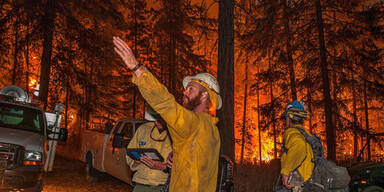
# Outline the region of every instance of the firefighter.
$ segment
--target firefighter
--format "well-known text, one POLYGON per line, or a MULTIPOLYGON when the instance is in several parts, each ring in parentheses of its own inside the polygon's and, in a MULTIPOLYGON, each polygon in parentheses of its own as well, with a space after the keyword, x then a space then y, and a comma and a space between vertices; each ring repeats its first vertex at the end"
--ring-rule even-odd
POLYGON ((166 87, 159 82, 145 67, 140 65, 136 60, 131 50, 124 41, 114 36, 113 40, 115 52, 121 57, 125 64, 134 74, 132 78, 133 83, 137 85, 143 97, 166 122, 173 142, 173 157, 170 186, 170 192, 177 192, 183 191, 194 192, 212 192, 216 190, 220 144, 220 136, 216 124, 219 120, 214 115, 217 109, 220 109, 222 102, 219 93, 219 85, 217 80, 209 73, 202 73, 184 78, 183 83, 185 90, 183 93, 183 104, 181 105, 176 102, 174 96, 169 93, 166 87))
MULTIPOLYGON (((144 124, 139 127, 127 148, 153 148, 157 150, 163 157, 167 157, 172 151, 171 142, 167 129, 166 124, 162 118, 152 108, 148 107, 147 111, 145 113, 145 119, 151 122, 149 122, 144 124)), ((135 184, 133 192, 161 192, 165 186, 168 176, 166 161, 165 162, 155 161, 151 159, 146 156, 141 157, 140 161, 131 159, 127 154, 126 156, 126 160, 132 171, 135 171, 132 180, 135 184)))
POLYGON ((306 131, 310 135, 311 135, 303 124, 308 115, 304 103, 296 100, 292 102, 286 107, 285 111, 282 116, 282 118, 285 122, 285 126, 286 128, 283 135, 283 152, 281 158, 281 168, 282 182, 285 187, 295 192, 307 191, 311 191, 313 190, 308 190, 310 183, 306 181, 310 179, 314 167, 314 163, 312 162, 313 154, 311 146, 306 142, 304 137, 299 130, 295 129, 294 127, 300 128, 306 131))

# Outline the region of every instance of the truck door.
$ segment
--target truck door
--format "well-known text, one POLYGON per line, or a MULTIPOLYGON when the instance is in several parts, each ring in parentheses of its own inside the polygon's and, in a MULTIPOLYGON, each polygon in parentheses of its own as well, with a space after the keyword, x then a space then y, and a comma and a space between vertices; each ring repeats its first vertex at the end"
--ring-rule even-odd
POLYGON ((109 149, 113 147, 112 146, 113 137, 118 131, 123 124, 123 122, 122 121, 118 121, 112 129, 111 129, 109 134, 105 134, 105 135, 102 152, 102 156, 100 157, 98 157, 98 159, 102 159, 101 166, 103 171, 106 171, 106 167, 104 166, 109 166, 111 165, 104 163, 106 162, 110 162, 112 157, 110 153, 109 152, 113 149, 109 149))
MULTIPOLYGON (((108 155, 109 162, 105 160, 105 164, 106 172, 121 180, 126 181, 124 182, 130 183, 131 181, 131 172, 129 167, 126 162, 125 155, 126 157, 126 146, 121 148, 114 148, 112 147, 112 143, 113 137, 112 140, 110 139, 109 143, 107 143, 111 146, 106 148, 110 151, 106 151, 106 159, 108 155)), ((117 132, 118 134, 122 134, 124 136, 124 140, 128 143, 132 138, 133 137, 132 132, 132 123, 130 122, 124 122, 117 132)))
POLYGON ((108 173, 112 175, 114 175, 113 170, 119 169, 118 168, 118 164, 117 166, 116 161, 115 154, 118 149, 112 147, 113 139, 114 135, 119 132, 124 123, 122 121, 118 121, 116 125, 111 131, 111 132, 106 139, 106 142, 105 147, 103 153, 103 164, 104 170, 108 173))

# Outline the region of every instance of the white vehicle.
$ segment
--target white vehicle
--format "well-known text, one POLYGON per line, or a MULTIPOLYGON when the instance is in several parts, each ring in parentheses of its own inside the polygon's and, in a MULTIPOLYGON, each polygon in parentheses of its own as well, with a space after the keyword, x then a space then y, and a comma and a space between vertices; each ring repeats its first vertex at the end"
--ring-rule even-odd
POLYGON ((125 155, 126 157, 126 148, 133 136, 137 128, 146 121, 142 120, 120 119, 113 127, 108 125, 105 126, 105 131, 103 132, 91 130, 85 130, 82 135, 81 161, 86 162, 86 178, 88 182, 97 182, 98 172, 105 172, 129 184, 132 184, 131 179, 132 172, 126 162, 125 155))
POLYGON ((60 127, 61 112, 63 107, 62 104, 56 105, 55 113, 44 112, 38 105, 31 103, 27 93, 19 87, 12 85, 6 87, 0 91, 0 190, 10 190, 20 189, 21 192, 26 189, 34 191, 41 191, 43 184, 43 171, 48 171, 52 170, 56 145, 58 140, 65 141, 67 136, 67 130, 60 127))

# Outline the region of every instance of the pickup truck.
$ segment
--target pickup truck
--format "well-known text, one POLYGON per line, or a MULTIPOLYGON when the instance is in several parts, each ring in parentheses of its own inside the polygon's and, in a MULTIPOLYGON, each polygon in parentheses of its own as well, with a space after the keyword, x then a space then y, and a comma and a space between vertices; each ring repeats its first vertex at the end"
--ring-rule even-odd
POLYGON ((132 184, 131 179, 132 172, 126 162, 125 155, 126 157, 126 148, 133 136, 137 128, 146 121, 142 120, 126 119, 119 119, 113 127, 107 124, 106 124, 104 132, 92 130, 86 130, 82 133, 81 142, 81 159, 86 165, 86 181, 93 182, 97 181, 100 172, 109 174, 129 184, 132 184))
POLYGON ((384 162, 360 162, 361 158, 371 141, 373 138, 379 139, 384 136, 384 132, 382 133, 368 133, 366 143, 361 150, 357 158, 357 162, 355 162, 352 166, 348 168, 349 173, 351 177, 351 181, 349 187, 350 192, 384 192, 384 162))
MULTIPOLYGON (((82 156, 81 160, 86 163, 85 169, 87 182, 96 182, 100 172, 107 173, 131 185, 132 172, 126 162, 125 155, 126 157, 126 148, 138 127, 147 121, 142 120, 124 119, 120 119, 112 128, 106 124, 104 132, 88 130, 85 130, 82 136, 82 147, 81 152, 82 156)), ((219 173, 217 187, 217 192, 233 192, 233 162, 227 157, 223 155, 220 155, 219 162, 219 173)))
POLYGON ((41 191, 43 184, 43 172, 52 169, 55 147, 58 141, 65 141, 67 136, 67 130, 59 127, 60 112, 62 111, 62 105, 57 105, 56 109, 56 113, 49 113, 42 110, 39 106, 29 102, 30 101, 27 93, 19 87, 13 85, 6 87, 0 91, 0 191, 9 189, 23 191, 29 190, 34 191, 41 191))

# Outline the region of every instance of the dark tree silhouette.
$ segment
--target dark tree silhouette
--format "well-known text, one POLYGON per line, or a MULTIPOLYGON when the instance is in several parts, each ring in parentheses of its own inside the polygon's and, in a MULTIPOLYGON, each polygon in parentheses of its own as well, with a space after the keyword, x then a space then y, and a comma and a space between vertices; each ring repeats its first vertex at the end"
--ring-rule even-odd
POLYGON ((218 116, 220 120, 218 126, 221 132, 222 144, 221 150, 223 154, 227 155, 232 159, 234 159, 234 16, 233 18, 234 10, 234 0, 219 0, 219 32, 218 67, 218 79, 220 86, 221 84, 220 90, 223 102, 223 106, 221 110, 218 111, 218 116))

